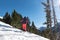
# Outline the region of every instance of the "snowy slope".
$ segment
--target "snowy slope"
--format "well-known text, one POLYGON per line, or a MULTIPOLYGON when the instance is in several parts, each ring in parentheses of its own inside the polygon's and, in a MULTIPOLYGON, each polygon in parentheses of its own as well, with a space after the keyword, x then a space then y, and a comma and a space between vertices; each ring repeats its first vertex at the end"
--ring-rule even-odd
POLYGON ((2 19, 4 18, 0 16, 1 20, 2 19))
POLYGON ((0 21, 0 27, 1 25, 5 26, 12 27, 11 25, 5 23, 0 21))
POLYGON ((0 21, 0 40, 49 40, 49 39, 42 37, 32 33, 30 33, 26 31, 25 32, 21 30, 15 28, 11 28, 13 27, 9 25, 0 21))

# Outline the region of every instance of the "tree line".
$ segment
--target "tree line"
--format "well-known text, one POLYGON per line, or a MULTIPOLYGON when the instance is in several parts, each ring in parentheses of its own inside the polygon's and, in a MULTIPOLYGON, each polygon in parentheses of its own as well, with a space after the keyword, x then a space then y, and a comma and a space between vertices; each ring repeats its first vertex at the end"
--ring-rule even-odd
MULTIPOLYGON (((3 17, 3 19, 0 19, 0 21, 2 21, 8 24, 9 24, 14 27, 22 30, 22 23, 20 22, 24 17, 22 15, 15 10, 14 10, 11 15, 7 12, 6 13, 3 17)), ((30 17, 26 17, 25 15, 25 18, 29 19, 28 20, 27 26, 27 30, 25 31, 29 31, 28 32, 36 34, 44 37, 49 38, 51 35, 50 36, 48 35, 50 31, 47 27, 45 30, 41 31, 38 29, 36 27, 33 20, 32 23, 29 18, 30 17), (31 24, 31 25, 30 26, 30 24, 31 24)))
MULTIPOLYGON (((6 13, 3 17, 3 19, 0 19, 2 21, 8 24, 9 24, 14 27, 22 30, 22 23, 20 22, 24 17, 22 15, 15 10, 14 10, 11 15, 7 12, 6 13)), ((27 31, 31 33, 35 33, 36 34, 41 35, 41 34, 40 30, 37 29, 34 23, 34 21, 31 22, 29 18, 30 17, 26 17, 25 15, 25 18, 29 19, 28 20, 27 27, 27 31), (30 26, 30 24, 31 24, 31 25, 30 26)))

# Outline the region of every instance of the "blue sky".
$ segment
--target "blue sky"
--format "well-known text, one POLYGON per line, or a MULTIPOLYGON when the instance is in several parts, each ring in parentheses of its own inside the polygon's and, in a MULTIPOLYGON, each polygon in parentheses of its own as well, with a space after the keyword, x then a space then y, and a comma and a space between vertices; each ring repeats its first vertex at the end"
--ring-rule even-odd
MULTIPOLYGON (((46 20, 45 17, 44 6, 40 3, 42 2, 46 2, 46 0, 0 0, 0 16, 4 16, 6 12, 9 12, 11 14, 14 9, 19 13, 23 15, 21 16, 28 16, 29 17, 31 22, 34 21, 35 25, 39 28, 39 27, 43 26, 43 24, 45 21, 46 20)), ((55 7, 56 11, 57 10, 56 14, 58 19, 60 16, 59 17, 57 13, 60 12, 58 9, 60 8, 55 7)), ((56 3, 56 5, 57 5, 57 4, 56 3)))

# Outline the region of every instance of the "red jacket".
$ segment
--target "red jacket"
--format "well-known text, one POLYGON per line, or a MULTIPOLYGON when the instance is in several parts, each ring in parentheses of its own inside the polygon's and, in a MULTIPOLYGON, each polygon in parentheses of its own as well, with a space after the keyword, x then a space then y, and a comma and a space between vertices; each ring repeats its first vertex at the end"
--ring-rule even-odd
POLYGON ((26 24, 22 24, 22 28, 25 32, 26 30, 26 24))

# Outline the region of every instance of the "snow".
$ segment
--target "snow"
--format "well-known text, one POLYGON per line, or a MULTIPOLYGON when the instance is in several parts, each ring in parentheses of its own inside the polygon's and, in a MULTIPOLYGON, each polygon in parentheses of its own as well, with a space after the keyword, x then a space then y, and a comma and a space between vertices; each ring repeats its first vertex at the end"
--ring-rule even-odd
POLYGON ((5 23, 0 21, 0 27, 1 25, 5 26, 12 27, 11 25, 5 23))
POLYGON ((0 21, 0 26, 1 24, 0 29, 0 40, 50 40, 48 39, 43 37, 32 33, 26 32, 28 31, 24 31, 11 27, 9 27, 11 26, 7 24, 0 21), (7 27, 6 28, 6 26, 7 26, 7 27))
POLYGON ((0 16, 1 20, 2 19, 4 18, 0 16))

